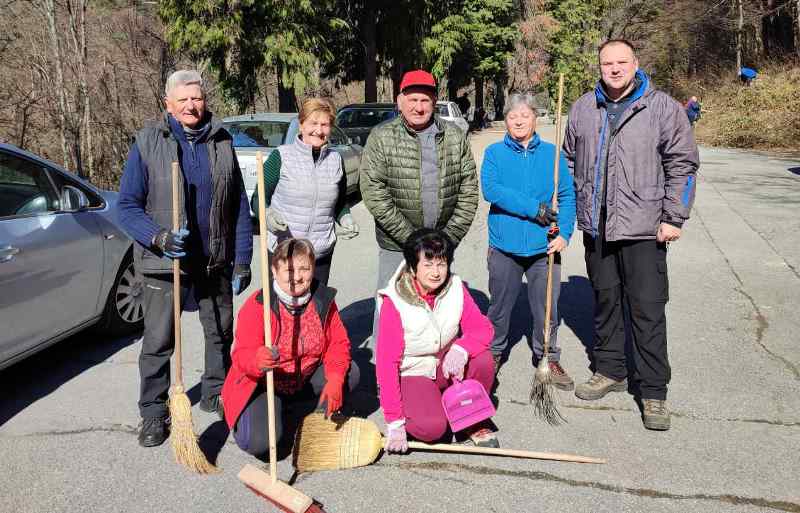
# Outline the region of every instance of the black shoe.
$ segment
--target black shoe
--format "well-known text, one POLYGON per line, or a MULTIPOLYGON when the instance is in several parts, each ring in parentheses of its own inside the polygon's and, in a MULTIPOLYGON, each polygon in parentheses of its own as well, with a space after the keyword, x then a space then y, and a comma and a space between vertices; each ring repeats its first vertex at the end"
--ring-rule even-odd
POLYGON ((221 397, 222 396, 218 394, 207 398, 201 399, 199 406, 201 410, 210 413, 217 413, 220 419, 224 420, 224 416, 223 403, 221 397))
POLYGON ((144 418, 142 421, 142 426, 138 438, 139 444, 143 447, 153 447, 161 445, 169 437, 169 422, 168 418, 144 418))

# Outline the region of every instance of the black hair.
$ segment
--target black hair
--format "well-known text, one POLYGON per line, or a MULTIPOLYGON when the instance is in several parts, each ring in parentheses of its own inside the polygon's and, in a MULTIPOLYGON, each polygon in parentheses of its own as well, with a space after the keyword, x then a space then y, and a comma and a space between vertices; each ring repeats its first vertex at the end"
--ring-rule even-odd
POLYGON ((621 44, 626 46, 635 54, 636 51, 634 46, 629 40, 622 38, 612 38, 614 39, 609 39, 602 43, 598 48, 598 55, 601 53, 603 49, 610 45, 615 44, 621 44))
POLYGON ((451 239, 442 231, 430 228, 421 228, 413 232, 406 241, 403 248, 403 254, 408 268, 412 270, 416 270, 422 252, 427 259, 433 259, 440 258, 445 260, 449 266, 452 262, 455 247, 451 239))

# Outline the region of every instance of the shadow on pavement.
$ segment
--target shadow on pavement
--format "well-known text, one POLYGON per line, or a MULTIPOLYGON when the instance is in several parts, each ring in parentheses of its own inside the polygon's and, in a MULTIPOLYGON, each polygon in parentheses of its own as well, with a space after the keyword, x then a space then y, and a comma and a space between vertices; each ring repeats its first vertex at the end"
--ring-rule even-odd
POLYGON ((340 314, 351 341, 351 353, 353 361, 359 366, 361 379, 359 383, 353 392, 349 404, 350 411, 345 413, 355 416, 366 417, 378 410, 376 373, 374 361, 374 347, 371 336, 375 302, 374 298, 370 297, 352 303, 341 310, 340 314))
POLYGON ((571 275, 566 283, 562 283, 561 293, 559 303, 559 313, 565 325, 573 331, 583 346, 590 364, 589 368, 594 372, 594 365, 593 350, 594 346, 593 323, 593 307, 594 295, 590 281, 584 276, 571 275))
POLYGON ((800 167, 792 167, 787 169, 789 170, 788 171, 796 175, 800 175, 800 167))
POLYGON ((80 332, 0 372, 0 388, 8 392, 0 405, 0 426, 38 400, 44 398, 64 384, 85 371, 101 363, 128 346, 138 341, 138 334, 115 339, 106 343, 98 343, 104 337, 89 329, 80 332))

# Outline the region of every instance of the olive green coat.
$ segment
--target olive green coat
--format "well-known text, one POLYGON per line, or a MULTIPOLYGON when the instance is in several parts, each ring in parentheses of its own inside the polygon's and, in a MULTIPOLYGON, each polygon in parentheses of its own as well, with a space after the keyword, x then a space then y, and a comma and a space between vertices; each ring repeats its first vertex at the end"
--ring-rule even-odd
MULTIPOLYGON (((421 147, 415 132, 407 126, 401 115, 389 122, 375 127, 370 134, 362 158, 360 172, 360 187, 363 201, 375 220, 377 241, 380 247, 392 251, 400 251, 407 238, 414 230, 423 227, 423 211, 421 193, 421 147)), ((433 117, 439 131, 436 137, 439 171, 439 190, 438 197, 439 213, 436 228, 443 230, 457 245, 466 234, 473 220, 477 207, 479 194, 475 163, 466 134, 456 126, 433 117)))

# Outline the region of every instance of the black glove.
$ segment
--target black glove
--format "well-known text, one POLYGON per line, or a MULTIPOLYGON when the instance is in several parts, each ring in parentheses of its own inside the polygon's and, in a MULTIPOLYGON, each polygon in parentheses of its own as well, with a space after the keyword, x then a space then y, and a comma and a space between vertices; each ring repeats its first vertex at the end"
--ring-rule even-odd
POLYGON ((166 256, 174 259, 183 257, 186 255, 184 247, 185 238, 189 235, 189 231, 185 229, 180 229, 177 231, 168 231, 163 229, 154 237, 153 245, 161 251, 166 256))
POLYGON ((251 271, 249 265, 241 264, 236 264, 234 267, 231 280, 232 284, 233 294, 238 295, 248 287, 251 281, 251 271))
POLYGON ((557 212, 550 208, 546 202, 540 202, 539 204, 537 213, 533 220, 537 223, 543 226, 548 226, 552 223, 557 222, 557 212))

